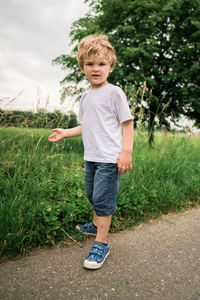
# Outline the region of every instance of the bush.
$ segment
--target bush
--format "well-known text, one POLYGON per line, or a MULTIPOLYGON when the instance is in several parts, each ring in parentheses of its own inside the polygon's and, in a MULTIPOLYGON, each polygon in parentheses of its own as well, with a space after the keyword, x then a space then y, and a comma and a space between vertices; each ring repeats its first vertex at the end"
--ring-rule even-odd
POLYGON ((60 128, 58 127, 67 128, 71 128, 79 125, 76 116, 73 112, 68 115, 63 114, 58 110, 54 111, 53 113, 49 112, 44 112, 46 111, 42 109, 35 113, 28 111, 4 111, 0 109, 0 126, 11 127, 34 128, 60 128))

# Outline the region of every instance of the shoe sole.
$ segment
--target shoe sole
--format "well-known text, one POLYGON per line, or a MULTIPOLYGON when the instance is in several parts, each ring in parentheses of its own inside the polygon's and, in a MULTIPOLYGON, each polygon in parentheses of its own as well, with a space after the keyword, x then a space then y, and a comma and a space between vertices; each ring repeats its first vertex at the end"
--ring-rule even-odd
POLYGON ((93 263, 87 260, 84 261, 83 266, 84 268, 91 269, 97 269, 101 268, 107 257, 110 253, 110 250, 106 255, 103 261, 102 262, 97 264, 98 263, 93 263))
POLYGON ((77 225, 76 228, 77 229, 84 234, 90 236, 95 236, 98 234, 92 233, 85 232, 81 230, 79 225, 77 225))

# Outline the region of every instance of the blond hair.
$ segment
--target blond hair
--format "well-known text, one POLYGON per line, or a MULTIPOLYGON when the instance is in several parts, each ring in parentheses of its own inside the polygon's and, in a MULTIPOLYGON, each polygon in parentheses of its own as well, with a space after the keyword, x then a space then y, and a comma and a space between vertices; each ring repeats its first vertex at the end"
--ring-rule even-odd
POLYGON ((103 35, 90 35, 85 37, 80 41, 80 42, 78 46, 77 60, 81 70, 83 70, 84 62, 85 59, 89 58, 92 54, 100 57, 105 57, 109 60, 111 67, 115 67, 114 66, 117 60, 114 48, 113 47, 109 42, 107 36, 103 35))

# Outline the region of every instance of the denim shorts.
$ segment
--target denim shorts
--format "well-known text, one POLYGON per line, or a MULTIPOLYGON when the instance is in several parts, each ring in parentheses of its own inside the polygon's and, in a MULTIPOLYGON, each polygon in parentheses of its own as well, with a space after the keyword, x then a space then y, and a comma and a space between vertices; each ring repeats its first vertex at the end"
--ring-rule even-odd
POLYGON ((94 211, 96 212, 97 216, 106 216, 110 215, 114 213, 116 209, 116 201, 118 193, 119 187, 120 174, 118 172, 117 164, 113 163, 106 163, 92 162, 86 161, 85 170, 85 188, 87 197, 93 206, 94 211))

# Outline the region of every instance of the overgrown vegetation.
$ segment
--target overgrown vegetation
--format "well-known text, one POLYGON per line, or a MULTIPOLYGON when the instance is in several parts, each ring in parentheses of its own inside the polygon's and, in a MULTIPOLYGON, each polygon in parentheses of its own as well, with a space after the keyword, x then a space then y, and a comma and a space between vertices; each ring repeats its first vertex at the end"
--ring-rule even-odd
POLYGON ((78 125, 76 114, 72 112, 68 115, 63 114, 58 110, 57 110, 53 112, 46 112, 45 109, 39 109, 37 113, 34 113, 30 111, 4 111, 0 108, 0 126, 10 127, 14 127, 37 128, 56 128, 61 127, 66 128, 70 128, 74 127, 78 125))
MULTIPOLYGON (((75 229, 76 224, 87 222, 92 218, 92 210, 86 198, 84 187, 84 172, 83 147, 81 138, 73 138, 54 144, 48 143, 49 130, 32 129, 0 128, 1 145, 0 150, 1 155, 0 172, 0 252, 1 258, 12 258, 18 255, 24 255, 35 247, 52 245, 60 241, 67 243, 69 240, 66 233, 76 240, 83 240, 85 237, 75 229)), ((117 231, 169 212, 183 209, 197 205, 200 201, 200 155, 199 151, 200 139, 192 137, 168 135, 157 135, 153 149, 148 147, 148 136, 142 131, 136 134, 133 156, 133 172, 123 175, 121 180, 116 212, 113 217, 111 231, 117 231)))

